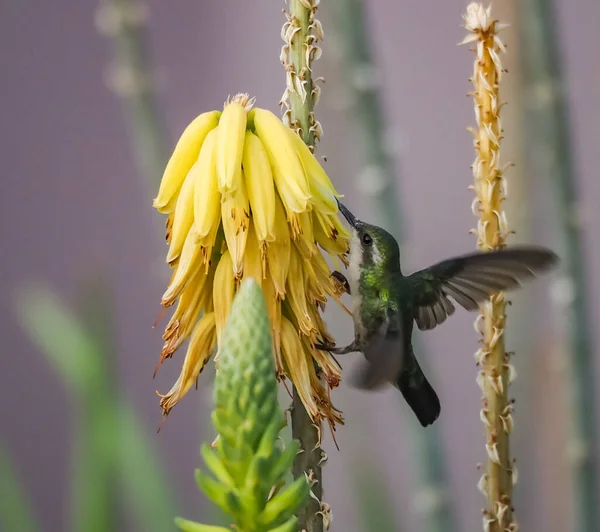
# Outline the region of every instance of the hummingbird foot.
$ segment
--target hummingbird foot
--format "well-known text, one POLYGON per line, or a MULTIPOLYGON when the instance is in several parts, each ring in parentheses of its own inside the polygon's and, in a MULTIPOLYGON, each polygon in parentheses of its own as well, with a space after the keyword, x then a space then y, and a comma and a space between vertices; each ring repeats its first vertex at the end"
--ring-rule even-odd
POLYGON ((340 355, 359 351, 358 347, 355 341, 345 347, 340 347, 330 346, 322 344, 315 344, 315 347, 320 350, 327 351, 331 353, 340 355))
POLYGON ((332 271, 331 275, 337 282, 340 286, 341 290, 349 295, 351 295, 350 287, 349 283, 347 279, 341 272, 337 271, 332 271))

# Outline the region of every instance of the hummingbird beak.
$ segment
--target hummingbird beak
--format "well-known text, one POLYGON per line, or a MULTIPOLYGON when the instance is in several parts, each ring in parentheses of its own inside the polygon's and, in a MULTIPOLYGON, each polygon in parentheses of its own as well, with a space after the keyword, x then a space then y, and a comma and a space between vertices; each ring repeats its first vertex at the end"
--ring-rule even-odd
POLYGON ((356 217, 336 198, 337 203, 339 209, 341 213, 352 227, 355 229, 358 221, 356 217))

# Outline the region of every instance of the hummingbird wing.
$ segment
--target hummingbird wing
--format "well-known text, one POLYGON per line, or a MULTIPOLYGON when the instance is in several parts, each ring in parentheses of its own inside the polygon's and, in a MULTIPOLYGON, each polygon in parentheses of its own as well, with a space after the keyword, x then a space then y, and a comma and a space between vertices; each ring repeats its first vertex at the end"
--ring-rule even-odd
POLYGON ((371 390, 376 389, 396 379, 402 368, 405 358, 403 329, 401 315, 397 310, 388 307, 382 315, 379 326, 361 350, 364 356, 355 367, 350 378, 352 385, 357 388, 371 390))
POLYGON ((529 247, 515 247, 486 253, 473 253, 440 262, 426 269, 416 272, 406 278, 412 287, 415 310, 414 318, 420 330, 429 330, 442 323, 454 312, 455 308, 449 297, 464 308, 470 311, 475 310, 494 293, 519 287, 524 280, 549 269, 557 263, 558 257, 552 252, 543 248, 529 247))

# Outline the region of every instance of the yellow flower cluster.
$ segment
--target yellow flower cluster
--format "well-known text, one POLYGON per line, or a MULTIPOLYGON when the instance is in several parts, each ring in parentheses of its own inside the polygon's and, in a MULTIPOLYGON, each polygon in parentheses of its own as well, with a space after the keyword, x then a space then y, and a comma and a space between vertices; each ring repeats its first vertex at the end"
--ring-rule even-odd
POLYGON ((179 379, 168 393, 161 396, 161 406, 165 414, 188 392, 215 349, 218 345, 235 293, 243 278, 252 277, 260 284, 265 295, 272 327, 277 376, 281 379, 290 378, 313 420, 325 419, 332 423, 342 423, 342 416, 330 402, 329 388, 339 385, 340 369, 329 353, 315 349, 314 343, 333 342, 320 315, 329 295, 338 301, 340 290, 320 249, 346 263, 349 234, 338 217, 337 194, 326 173, 301 139, 271 112, 254 107, 247 94, 238 94, 226 102, 222 112, 214 111, 201 114, 183 132, 167 165, 154 206, 158 211, 167 215, 168 264, 174 272, 162 300, 163 307, 177 305, 163 336, 165 341, 159 365, 190 338, 189 344, 179 379))

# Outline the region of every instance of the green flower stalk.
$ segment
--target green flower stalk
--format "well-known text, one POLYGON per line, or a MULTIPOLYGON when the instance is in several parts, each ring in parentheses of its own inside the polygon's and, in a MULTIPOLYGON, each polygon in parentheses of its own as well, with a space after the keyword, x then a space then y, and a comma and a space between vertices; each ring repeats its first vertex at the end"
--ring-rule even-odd
MULTIPOLYGON (((280 59, 286 71, 286 87, 280 103, 284 110, 283 119, 298 135, 313 153, 322 133, 321 125, 316 119, 313 111, 320 95, 320 88, 317 84, 322 78, 312 79, 312 63, 320 57, 322 52, 317 43, 324 38, 323 28, 316 16, 320 0, 288 0, 289 10, 284 12, 286 20, 282 28, 281 35, 284 44, 281 50, 280 59)), ((311 498, 299 514, 301 529, 310 532, 322 532, 324 528, 328 529, 332 518, 330 507, 323 502, 322 467, 328 457, 321 448, 321 422, 315 423, 307 411, 295 385, 291 413, 292 437, 300 440, 302 452, 298 454, 293 470, 295 479, 306 475, 312 486, 311 498)))
MULTIPOLYGON (((331 24, 339 35, 345 69, 347 76, 346 83, 352 105, 349 111, 360 135, 359 144, 362 148, 362 169, 359 173, 357 185, 369 202, 374 222, 392 232, 398 239, 403 256, 407 255, 405 223, 401 202, 396 201, 398 172, 386 146, 386 122, 377 79, 377 65, 372 50, 372 36, 369 31, 366 14, 367 2, 363 0, 341 0, 331 5, 331 24)), ((447 482, 442 438, 437 424, 423 431, 421 426, 411 423, 408 427, 415 455, 415 470, 418 474, 418 489, 415 496, 415 505, 420 511, 424 529, 430 532, 452 532, 456 527, 447 482)), ((368 492, 368 497, 360 495, 365 507, 372 503, 369 514, 376 516, 377 528, 371 522, 371 530, 395 529, 392 509, 385 510, 385 499, 373 493, 377 485, 383 490, 382 480, 370 466, 372 479, 365 481, 363 473, 358 475, 361 479, 361 492, 368 492)), ((427 374, 428 355, 418 337, 414 337, 415 350, 422 354, 420 363, 427 374)))
POLYGON ((155 184, 159 178, 161 169, 168 158, 167 145, 165 139, 164 129, 157 101, 150 51, 146 44, 146 35, 148 10, 142 0, 102 0, 96 14, 96 25, 99 32, 111 39, 114 47, 114 59, 109 69, 107 82, 109 87, 122 101, 124 112, 129 120, 138 168, 141 176, 151 185, 155 184))
MULTIPOLYGON (((310 486, 304 475, 285 488, 285 477, 291 468, 299 448, 299 442, 293 441, 284 449, 278 437, 285 424, 284 415, 278 401, 275 367, 272 351, 271 327, 262 290, 253 278, 243 282, 233 302, 222 337, 214 393, 215 409, 211 418, 219 436, 214 449, 205 443, 201 450, 204 461, 214 477, 197 470, 196 479, 199 486, 210 499, 234 519, 236 529, 241 532, 291 532, 298 530, 298 520, 293 514, 308 496, 310 486)), ((231 532, 228 528, 203 525, 178 518, 176 522, 179 528, 187 532, 231 532)))

